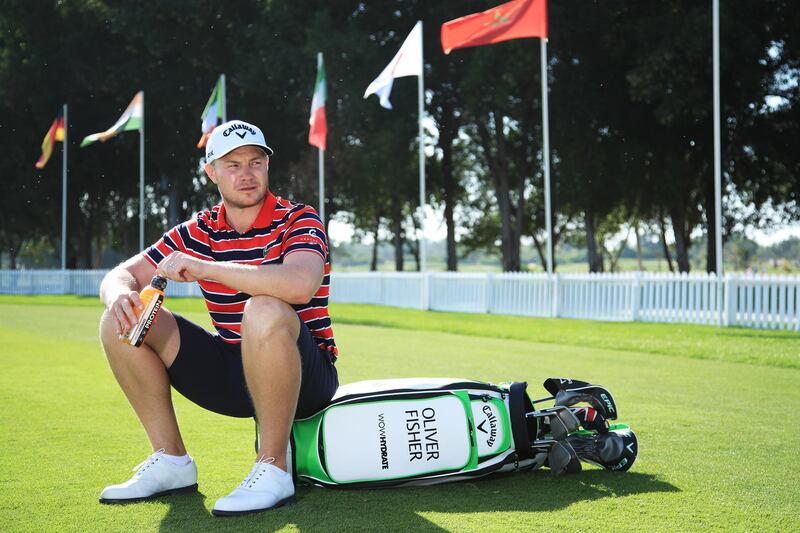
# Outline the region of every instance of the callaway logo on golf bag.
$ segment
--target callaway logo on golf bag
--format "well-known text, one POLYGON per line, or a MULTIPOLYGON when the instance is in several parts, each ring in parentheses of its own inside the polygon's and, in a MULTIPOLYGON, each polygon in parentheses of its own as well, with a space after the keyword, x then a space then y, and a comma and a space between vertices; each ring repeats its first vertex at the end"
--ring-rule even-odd
POLYGON ((495 413, 496 407, 488 404, 481 407, 481 412, 484 418, 476 427, 478 431, 483 433, 486 435, 478 437, 485 440, 485 443, 488 448, 493 448, 497 442, 498 424, 498 417, 495 413), (488 423, 488 430, 486 427, 488 423))
POLYGON ((554 475, 580 471, 582 460, 610 470, 625 471, 632 466, 638 453, 638 443, 633 432, 624 424, 609 425, 608 420, 616 419, 618 410, 611 394, 603 387, 572 379, 550 378, 543 383, 552 396, 532 401, 526 393, 527 383, 494 384, 460 379, 416 378, 359 382, 341 387, 329 406, 309 418, 295 421, 292 431, 291 454, 293 474, 298 480, 325 487, 375 487, 439 483, 481 477, 492 473, 549 467, 554 475), (555 405, 537 410, 533 405, 550 401, 555 405))

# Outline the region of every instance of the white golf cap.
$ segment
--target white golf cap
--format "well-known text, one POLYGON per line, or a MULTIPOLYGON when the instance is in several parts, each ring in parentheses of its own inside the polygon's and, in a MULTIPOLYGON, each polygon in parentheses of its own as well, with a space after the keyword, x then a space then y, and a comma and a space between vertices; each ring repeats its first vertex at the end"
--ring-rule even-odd
POLYGON ((267 145, 262 131, 256 126, 240 120, 232 120, 217 126, 212 132, 206 145, 206 163, 209 164, 215 160, 226 155, 234 149, 244 146, 257 146, 263 149, 270 157, 274 151, 267 145))

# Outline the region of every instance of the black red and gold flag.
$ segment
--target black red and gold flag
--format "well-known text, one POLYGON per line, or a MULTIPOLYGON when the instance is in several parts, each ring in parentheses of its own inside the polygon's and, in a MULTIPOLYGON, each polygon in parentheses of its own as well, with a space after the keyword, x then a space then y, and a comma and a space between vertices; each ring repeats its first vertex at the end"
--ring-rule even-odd
POLYGON ((42 169, 51 157, 56 142, 63 142, 64 138, 64 118, 62 113, 60 113, 53 122, 46 134, 41 145, 42 152, 41 156, 35 165, 37 169, 42 169))

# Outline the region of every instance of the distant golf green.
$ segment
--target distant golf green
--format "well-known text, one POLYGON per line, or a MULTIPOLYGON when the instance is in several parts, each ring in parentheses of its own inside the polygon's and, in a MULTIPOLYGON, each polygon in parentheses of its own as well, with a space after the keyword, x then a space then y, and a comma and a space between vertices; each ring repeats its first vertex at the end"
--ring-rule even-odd
MULTIPOLYGON (((597 322, 424 312, 372 306, 332 305, 335 332, 342 353, 338 366, 342 382, 390 377, 445 376, 495 381, 526 380, 532 397, 547 395, 540 385, 547 376, 566 376, 599 383, 610 389, 618 403, 621 421, 629 423, 639 436, 640 458, 629 474, 616 474, 585 465, 581 474, 554 478, 545 470, 427 488, 335 491, 309 487, 298 490, 299 504, 257 515, 225 519, 211 517, 210 506, 242 480, 253 463, 253 420, 227 418, 206 412, 175 394, 176 407, 186 443, 198 464, 200 492, 141 504, 102 506, 96 501, 103 486, 128 479, 131 468, 150 452, 147 440, 104 360, 97 338, 97 324, 102 308, 95 298, 0 296, 0 531, 435 531, 750 530, 799 531, 800 511, 796 495, 800 474, 794 462, 800 439, 793 416, 800 411, 800 337, 799 333, 677 325, 597 322)), ((201 300, 168 300, 167 306, 205 325, 210 325, 201 300)))

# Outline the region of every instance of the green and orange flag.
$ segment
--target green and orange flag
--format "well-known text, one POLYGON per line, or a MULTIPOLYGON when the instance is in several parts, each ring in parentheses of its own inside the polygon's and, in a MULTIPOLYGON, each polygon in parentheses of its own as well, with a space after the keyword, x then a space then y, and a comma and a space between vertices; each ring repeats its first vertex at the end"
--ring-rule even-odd
POLYGON ((482 12, 469 15, 447 22, 441 26, 441 42, 444 53, 449 54, 453 49, 491 44, 514 39, 533 37, 547 38, 547 9, 546 0, 514 0, 482 12))
POLYGON ((37 169, 42 169, 46 164, 52 155, 54 148, 55 142, 63 142, 65 133, 64 128, 64 118, 62 113, 60 112, 52 123, 43 140, 41 146, 42 154, 38 161, 34 164, 37 169))
POLYGON ((327 127, 327 123, 325 107, 326 93, 326 82, 325 69, 321 53, 318 57, 318 68, 311 108, 309 123, 310 127, 308 139, 309 144, 315 146, 324 151, 326 149, 327 127))

